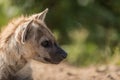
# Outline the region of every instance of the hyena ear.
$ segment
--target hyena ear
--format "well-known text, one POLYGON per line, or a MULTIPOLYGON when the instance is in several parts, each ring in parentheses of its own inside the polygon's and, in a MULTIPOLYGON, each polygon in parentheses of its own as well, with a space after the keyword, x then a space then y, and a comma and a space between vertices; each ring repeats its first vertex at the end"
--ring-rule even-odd
POLYGON ((45 9, 45 10, 40 13, 36 14, 35 17, 37 19, 44 21, 45 18, 48 11, 48 8, 45 9))
POLYGON ((30 32, 32 22, 34 21, 32 20, 24 24, 23 25, 18 27, 15 33, 15 38, 17 42, 24 44, 28 35, 29 30, 30 32))

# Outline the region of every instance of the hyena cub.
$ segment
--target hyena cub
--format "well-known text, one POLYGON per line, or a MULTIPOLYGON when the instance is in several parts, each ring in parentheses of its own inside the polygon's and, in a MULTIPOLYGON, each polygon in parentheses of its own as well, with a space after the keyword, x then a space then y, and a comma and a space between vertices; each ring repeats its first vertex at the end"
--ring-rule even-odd
POLYGON ((26 65, 28 64, 31 59, 36 60, 41 62, 57 64, 61 62, 62 60, 66 58, 67 55, 65 51, 59 47, 59 46, 56 42, 52 33, 47 27, 44 21, 46 14, 48 10, 49 9, 47 9, 42 12, 38 14, 33 15, 28 17, 22 17, 9 23, 7 27, 3 31, 0 36, 0 80, 16 80, 20 78, 15 77, 17 78, 13 77, 18 75, 20 74, 15 74, 22 70, 25 66, 26 65))

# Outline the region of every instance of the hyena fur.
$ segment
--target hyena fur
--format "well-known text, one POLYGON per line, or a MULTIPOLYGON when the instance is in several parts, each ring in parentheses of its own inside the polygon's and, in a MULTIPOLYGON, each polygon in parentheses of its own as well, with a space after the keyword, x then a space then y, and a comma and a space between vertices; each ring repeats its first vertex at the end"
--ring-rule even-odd
MULTIPOLYGON (((35 60, 40 62, 56 64, 60 63, 63 59, 65 59, 67 55, 65 51, 64 50, 60 48, 55 39, 52 33, 47 27, 44 21, 44 20, 46 16, 46 12, 47 14, 48 9, 47 9, 42 12, 37 14, 31 15, 33 16, 23 17, 23 16, 15 20, 12 20, 5 28, 1 33, 0 38, 0 80, 22 80, 22 78, 19 78, 19 72, 23 72, 21 70, 25 68, 27 66, 29 66, 29 62, 32 60, 35 60)), ((28 71, 27 69, 26 71, 28 71)))

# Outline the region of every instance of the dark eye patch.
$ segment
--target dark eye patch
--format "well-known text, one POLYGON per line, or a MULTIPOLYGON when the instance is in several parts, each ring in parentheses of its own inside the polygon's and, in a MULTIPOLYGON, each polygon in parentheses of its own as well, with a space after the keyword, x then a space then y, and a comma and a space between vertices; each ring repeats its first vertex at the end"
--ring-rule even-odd
POLYGON ((52 46, 52 42, 48 40, 46 40, 42 42, 41 45, 46 48, 48 48, 52 46))

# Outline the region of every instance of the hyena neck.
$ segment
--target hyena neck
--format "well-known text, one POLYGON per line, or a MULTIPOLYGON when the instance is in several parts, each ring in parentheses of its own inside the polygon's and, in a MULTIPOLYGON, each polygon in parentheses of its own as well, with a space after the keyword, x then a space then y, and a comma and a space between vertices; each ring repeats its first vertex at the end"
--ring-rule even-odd
MULTIPOLYGON (((13 56, 12 58, 11 56, 11 60, 10 57, 11 55, 8 56, 7 54, 7 57, 5 52, 4 54, 1 50, 0 52, 0 80, 13 80, 13 77, 15 74, 16 73, 22 68, 23 68, 26 62, 24 61, 26 60, 21 59, 23 60, 16 61, 13 56), (15 60, 15 61, 14 62, 14 60, 15 60)), ((11 54, 10 52, 9 54, 11 54)))
POLYGON ((6 78, 9 78, 11 76, 15 76, 13 75, 25 66, 27 62, 26 61, 20 54, 22 50, 19 50, 20 46, 21 45, 19 45, 14 41, 12 37, 11 38, 11 39, 6 42, 4 46, 5 47, 0 48, 2 50, 0 50, 0 80, 7 80, 5 79, 4 79, 6 76, 6 78), (1 78, 2 77, 4 77, 4 78, 2 79, 1 78))

